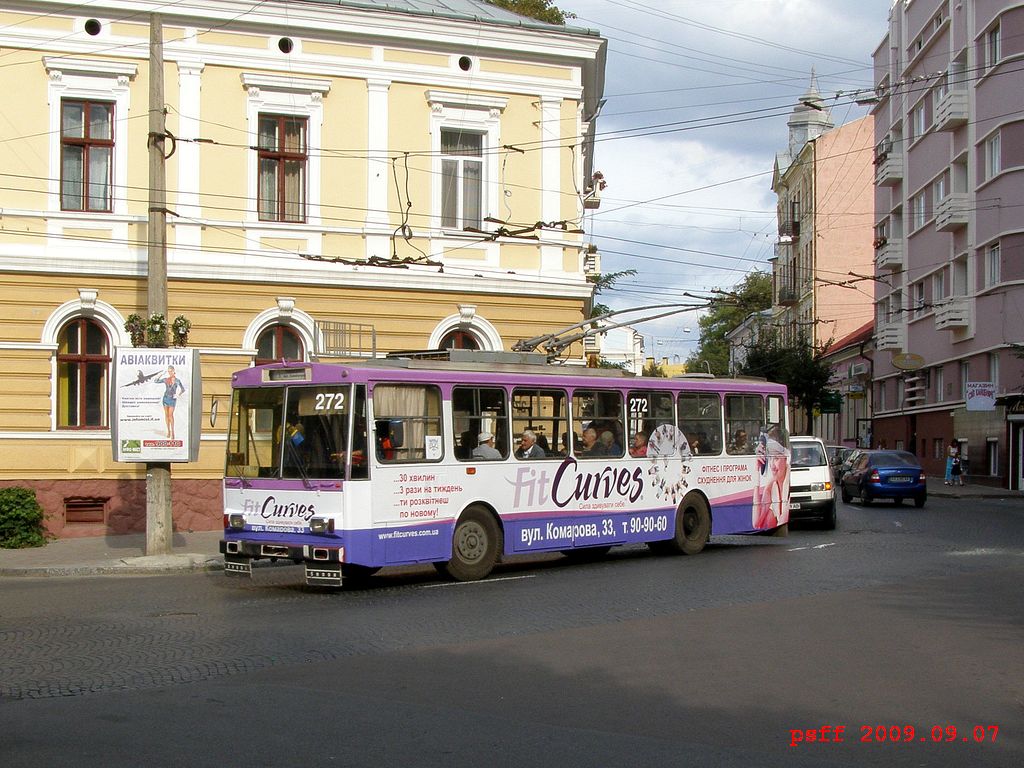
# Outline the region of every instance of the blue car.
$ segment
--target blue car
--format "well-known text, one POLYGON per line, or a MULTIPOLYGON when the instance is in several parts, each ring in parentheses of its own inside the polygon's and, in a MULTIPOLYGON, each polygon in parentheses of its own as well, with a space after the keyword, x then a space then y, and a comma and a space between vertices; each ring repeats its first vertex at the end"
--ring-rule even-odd
POLYGON ((898 506, 905 499, 912 499, 917 507, 923 507, 927 499, 926 476, 916 456, 906 451, 898 450, 867 450, 858 455, 853 466, 841 479, 841 498, 846 503, 857 497, 863 505, 868 505, 877 499, 892 499, 898 506))

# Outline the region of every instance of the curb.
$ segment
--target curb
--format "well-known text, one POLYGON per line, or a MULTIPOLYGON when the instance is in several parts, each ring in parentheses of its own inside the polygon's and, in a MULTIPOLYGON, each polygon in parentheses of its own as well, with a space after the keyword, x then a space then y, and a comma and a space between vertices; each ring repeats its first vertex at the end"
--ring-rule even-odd
POLYGON ((152 575, 223 570, 223 558, 202 554, 140 557, 91 564, 38 566, 6 567, 0 568, 0 577, 22 577, 59 576, 72 577, 112 575, 152 575))

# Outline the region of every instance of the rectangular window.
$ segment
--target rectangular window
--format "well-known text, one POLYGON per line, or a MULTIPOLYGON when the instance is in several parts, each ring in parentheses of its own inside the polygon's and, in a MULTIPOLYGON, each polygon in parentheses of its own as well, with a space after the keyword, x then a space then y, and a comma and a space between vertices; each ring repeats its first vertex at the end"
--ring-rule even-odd
POLYGON ((79 100, 63 100, 61 104, 61 206, 63 210, 102 212, 110 212, 112 208, 113 154, 114 148, 114 103, 79 100))
POLYGON ((924 135, 927 129, 927 119, 926 104, 923 100, 918 106, 914 108, 911 114, 911 141, 918 139, 924 135))
POLYGON ((721 453, 723 444, 722 405, 718 394, 690 393, 681 393, 678 400, 678 427, 686 436, 691 446, 691 450, 699 455, 716 455, 721 453))
POLYGON ((481 228, 483 221, 483 134, 450 129, 441 129, 441 136, 441 195, 442 227, 460 229, 467 227, 481 228))
POLYGON ((998 131, 985 141, 984 146, 985 178, 987 180, 993 178, 1001 172, 1001 147, 1000 134, 998 131))
POLYGON ((887 383, 883 381, 878 384, 878 411, 885 411, 887 407, 886 397, 887 383))
POLYGON ((441 415, 441 395, 438 387, 425 385, 403 385, 379 384, 373 389, 372 396, 374 418, 378 427, 377 442, 378 459, 386 463, 395 463, 419 461, 439 461, 443 458, 441 415), (386 426, 390 433, 380 434, 381 426, 386 426), (386 437, 390 445, 385 445, 382 439, 386 437))
POLYGON ((935 398, 936 402, 943 402, 945 397, 944 369, 941 367, 935 368, 935 398))
POLYGON ((986 254, 986 259, 985 263, 986 269, 986 286, 993 286, 998 284, 1001 279, 1001 260, 1000 245, 998 242, 988 247, 986 254))
POLYGON ((932 459, 940 459, 944 458, 944 442, 942 438, 933 438, 933 442, 932 459))
POLYGON ((260 114, 258 124, 258 203, 259 219, 265 221, 304 222, 306 218, 306 182, 308 158, 307 135, 308 121, 306 117, 260 114))
POLYGON ((675 433, 675 420, 672 393, 663 391, 630 391, 627 396, 629 422, 627 432, 629 438, 628 453, 634 457, 642 457, 648 455, 647 447, 654 440, 655 448, 650 455, 664 455, 657 450, 667 442, 675 443, 664 438, 675 433))
POLYGON ((1001 60, 1001 28, 999 23, 989 30, 985 38, 985 61, 988 68, 994 67, 1001 60))
MULTIPOLYGON (((571 440, 568 428, 567 394, 561 390, 516 388, 512 393, 512 435, 517 438, 525 431, 533 432, 536 437, 536 443, 547 457, 557 458, 567 453, 571 440)), ((520 449, 516 449, 517 457, 520 449)))
POLYGON ((960 393, 962 398, 966 398, 967 384, 970 380, 970 366, 968 361, 964 361, 960 363, 960 393))
POLYGON ((455 456, 461 461, 473 461, 483 459, 503 459, 508 457, 510 437, 506 391, 495 387, 454 387, 452 394, 453 424, 456 443, 454 448, 455 456))
POLYGON ((947 196, 948 192, 947 178, 944 174, 934 182, 932 192, 933 202, 933 206, 938 205, 947 196))
POLYGON ((923 192, 912 197, 910 202, 911 214, 911 226, 912 230, 916 230, 924 226, 927 220, 926 204, 925 195, 923 192))
POLYGON ((1000 369, 1000 358, 998 352, 989 353, 989 378, 996 392, 1000 391, 999 385, 1000 369))
POLYGON ((622 394, 616 391, 586 390, 576 390, 573 394, 573 428, 581 438, 576 454, 582 457, 619 457, 623 456, 624 430, 622 394))
POLYGON ((946 279, 945 270, 943 269, 936 272, 933 276, 933 304, 945 298, 946 298, 946 279))
POLYGON ((925 287, 924 282, 918 282, 913 285, 914 297, 914 308, 915 316, 919 316, 925 313, 925 287))
POLYGON ((725 401, 726 443, 727 453, 737 455, 749 455, 755 453, 756 441, 764 424, 764 407, 762 398, 758 395, 726 395, 725 401))

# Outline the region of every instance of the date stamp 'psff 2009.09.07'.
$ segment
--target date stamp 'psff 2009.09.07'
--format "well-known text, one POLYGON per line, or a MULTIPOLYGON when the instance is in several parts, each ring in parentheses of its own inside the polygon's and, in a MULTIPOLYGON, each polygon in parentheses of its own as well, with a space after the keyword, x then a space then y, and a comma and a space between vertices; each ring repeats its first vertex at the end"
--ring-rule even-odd
MULTIPOLYGON (((862 725, 858 727, 859 733, 858 741, 862 743, 975 743, 995 742, 999 731, 999 725, 975 725, 968 728, 960 729, 953 725, 945 724, 919 729, 912 725, 862 725)), ((815 743, 841 743, 854 740, 855 732, 847 736, 848 725, 824 725, 816 728, 790 729, 789 747, 815 743)))

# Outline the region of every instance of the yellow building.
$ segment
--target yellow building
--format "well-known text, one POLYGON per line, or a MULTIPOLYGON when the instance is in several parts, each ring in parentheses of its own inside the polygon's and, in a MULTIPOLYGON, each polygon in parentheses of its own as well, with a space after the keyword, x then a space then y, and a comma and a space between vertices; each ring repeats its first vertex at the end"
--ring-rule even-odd
POLYGON ((243 3, 212 0, 200 6, 144 2, 78 5, 30 0, 0 12, 0 85, 17 107, 0 114, 0 343, 5 361, 0 374, 0 484, 35 488, 51 531, 62 537, 145 530, 145 467, 112 461, 109 418, 110 360, 115 347, 130 345, 127 316, 147 313, 150 51, 150 12, 161 13, 167 158, 168 321, 181 314, 192 322, 189 345, 201 350, 205 427, 198 461, 173 468, 174 521, 178 530, 220 528, 224 424, 209 428, 211 403, 229 398, 231 372, 264 360, 335 358, 456 345, 498 350, 581 321, 589 307, 594 260, 578 232, 585 207, 594 207, 592 137, 603 85, 605 42, 594 31, 536 23, 477 0, 243 3))

